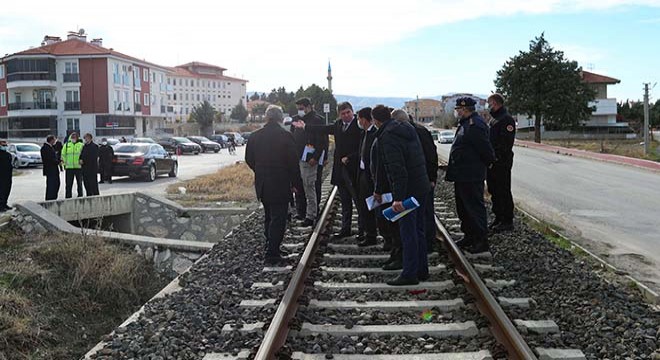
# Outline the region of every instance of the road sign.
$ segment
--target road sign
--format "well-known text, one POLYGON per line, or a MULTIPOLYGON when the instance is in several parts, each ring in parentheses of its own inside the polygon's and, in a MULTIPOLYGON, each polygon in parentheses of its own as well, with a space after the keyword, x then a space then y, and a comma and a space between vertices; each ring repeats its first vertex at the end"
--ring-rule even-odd
POLYGON ((330 113, 330 104, 328 103, 324 103, 323 108, 324 109, 324 113, 330 113))
POLYGON ((104 125, 106 125, 106 128, 115 128, 119 127, 119 124, 116 122, 108 122, 104 125))

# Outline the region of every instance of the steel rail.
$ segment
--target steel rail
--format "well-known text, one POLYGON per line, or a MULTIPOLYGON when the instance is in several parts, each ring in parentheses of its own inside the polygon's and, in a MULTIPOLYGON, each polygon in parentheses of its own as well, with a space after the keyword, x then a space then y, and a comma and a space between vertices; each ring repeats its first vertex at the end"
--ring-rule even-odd
POLYGON ((473 267, 459 249, 444 226, 442 224, 437 216, 435 216, 436 227, 439 235, 443 238, 445 247, 446 248, 459 276, 464 280, 467 288, 476 298, 479 311, 488 318, 491 324, 491 331, 500 344, 504 346, 508 353, 510 359, 517 360, 538 360, 536 356, 524 340, 518 331, 473 267))
POLYGON ((262 342, 255 357, 255 360, 274 360, 277 353, 286 341, 289 331, 289 323, 296 313, 298 306, 298 299, 302 293, 305 287, 305 282, 310 272, 319 243, 320 234, 327 224, 329 215, 335 199, 338 190, 335 185, 328 198, 320 218, 316 225, 299 263, 296 268, 273 318, 265 334, 262 342))

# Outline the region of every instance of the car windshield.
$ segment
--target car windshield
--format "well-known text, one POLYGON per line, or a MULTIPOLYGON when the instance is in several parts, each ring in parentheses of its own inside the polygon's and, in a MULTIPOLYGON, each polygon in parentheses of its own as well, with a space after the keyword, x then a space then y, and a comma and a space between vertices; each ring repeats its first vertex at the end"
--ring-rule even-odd
POLYGON ((181 137, 173 137, 172 139, 177 142, 182 143, 189 143, 190 141, 189 139, 181 137))
POLYGON ((114 151, 116 153, 146 153, 148 150, 150 146, 149 145, 131 144, 122 144, 117 147, 114 151))
POLYGON ((20 145, 17 145, 16 148, 18 152, 38 152, 40 151, 40 147, 34 144, 24 144, 20 145))
POLYGON ((132 141, 139 143, 155 143, 152 139, 148 138, 136 138, 132 141))
POLYGON ((212 141, 208 139, 209 138, 203 137, 197 137, 195 138, 201 141, 212 141))
POLYGON ((452 131, 443 131, 441 134, 441 136, 453 136, 454 134, 454 132, 452 131))

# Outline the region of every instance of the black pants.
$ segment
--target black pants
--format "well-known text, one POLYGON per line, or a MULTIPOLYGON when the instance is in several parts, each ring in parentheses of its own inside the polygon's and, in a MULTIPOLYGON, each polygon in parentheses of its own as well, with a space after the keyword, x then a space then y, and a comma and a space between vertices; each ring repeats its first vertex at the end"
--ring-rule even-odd
POLYGON ((373 195, 374 190, 372 182, 369 180, 365 171, 360 171, 358 178, 358 197, 357 206, 360 235, 364 235, 368 238, 375 238, 377 235, 377 223, 375 211, 369 211, 365 199, 373 195))
POLYGON ((65 173, 65 198, 72 198, 72 191, 74 179, 75 179, 77 186, 77 197, 83 197, 83 176, 82 169, 67 169, 65 173))
POLYGON ((427 197, 424 210, 424 214, 426 223, 425 230, 425 235, 427 242, 427 248, 428 252, 432 252, 436 245, 435 245, 437 241, 436 236, 435 211, 434 198, 435 190, 436 189, 432 188, 427 197))
POLYGON ((8 206, 8 200, 11 190, 12 185, 12 181, 11 177, 8 177, 8 178, 0 180, 0 208, 3 208, 8 206))
POLYGON ((461 223, 461 230, 467 238, 476 243, 487 241, 487 213, 484 200, 484 184, 482 180, 475 182, 455 182, 454 186, 457 212, 461 223))
POLYGON ((351 187, 354 186, 351 184, 347 185, 344 183, 338 185, 338 192, 340 197, 342 220, 341 232, 347 233, 351 231, 352 223, 353 203, 354 199, 353 196, 355 192, 351 187))
POLYGON ((263 204, 265 212, 264 234, 266 238, 266 250, 265 257, 280 257, 279 248, 285 232, 288 207, 288 203, 284 202, 282 203, 263 204))
POLYGON ((398 222, 392 222, 388 220, 382 215, 382 211, 391 205, 391 203, 382 206, 375 209, 377 222, 377 226, 380 233, 383 237, 385 243, 391 243, 391 257, 399 259, 397 260, 402 260, 402 245, 400 236, 400 232, 398 222))
POLYGON ((83 181, 85 189, 86 195, 89 196, 99 195, 99 191, 97 175, 97 169, 93 169, 89 171, 83 169, 83 181))
POLYGON ((322 208, 321 199, 322 193, 321 195, 322 187, 323 165, 319 165, 317 171, 317 179, 315 185, 316 189, 317 203, 318 212, 316 218, 318 219, 323 209, 322 208))
POLYGON ((51 200, 56 200, 58 196, 59 190, 61 184, 59 172, 46 175, 46 190, 45 199, 46 201, 51 200))
POLYGON ((107 182, 112 182, 112 171, 111 167, 100 165, 100 180, 104 182, 109 181, 107 182))
POLYGON ((511 176, 512 160, 505 162, 498 162, 494 164, 492 168, 488 170, 487 177, 487 181, 488 191, 491 195, 492 205, 493 203, 492 209, 495 216, 495 221, 505 224, 512 224, 514 215, 514 205, 511 190, 511 176))

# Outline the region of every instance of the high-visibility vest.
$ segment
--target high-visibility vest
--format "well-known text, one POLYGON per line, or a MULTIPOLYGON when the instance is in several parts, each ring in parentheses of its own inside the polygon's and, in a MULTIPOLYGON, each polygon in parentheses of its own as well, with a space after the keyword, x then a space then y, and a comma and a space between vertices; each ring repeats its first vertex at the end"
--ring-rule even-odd
POLYGON ((65 143, 63 148, 61 154, 65 169, 81 169, 81 166, 79 162, 81 153, 83 146, 83 142, 79 141, 75 143, 70 141, 65 143))

